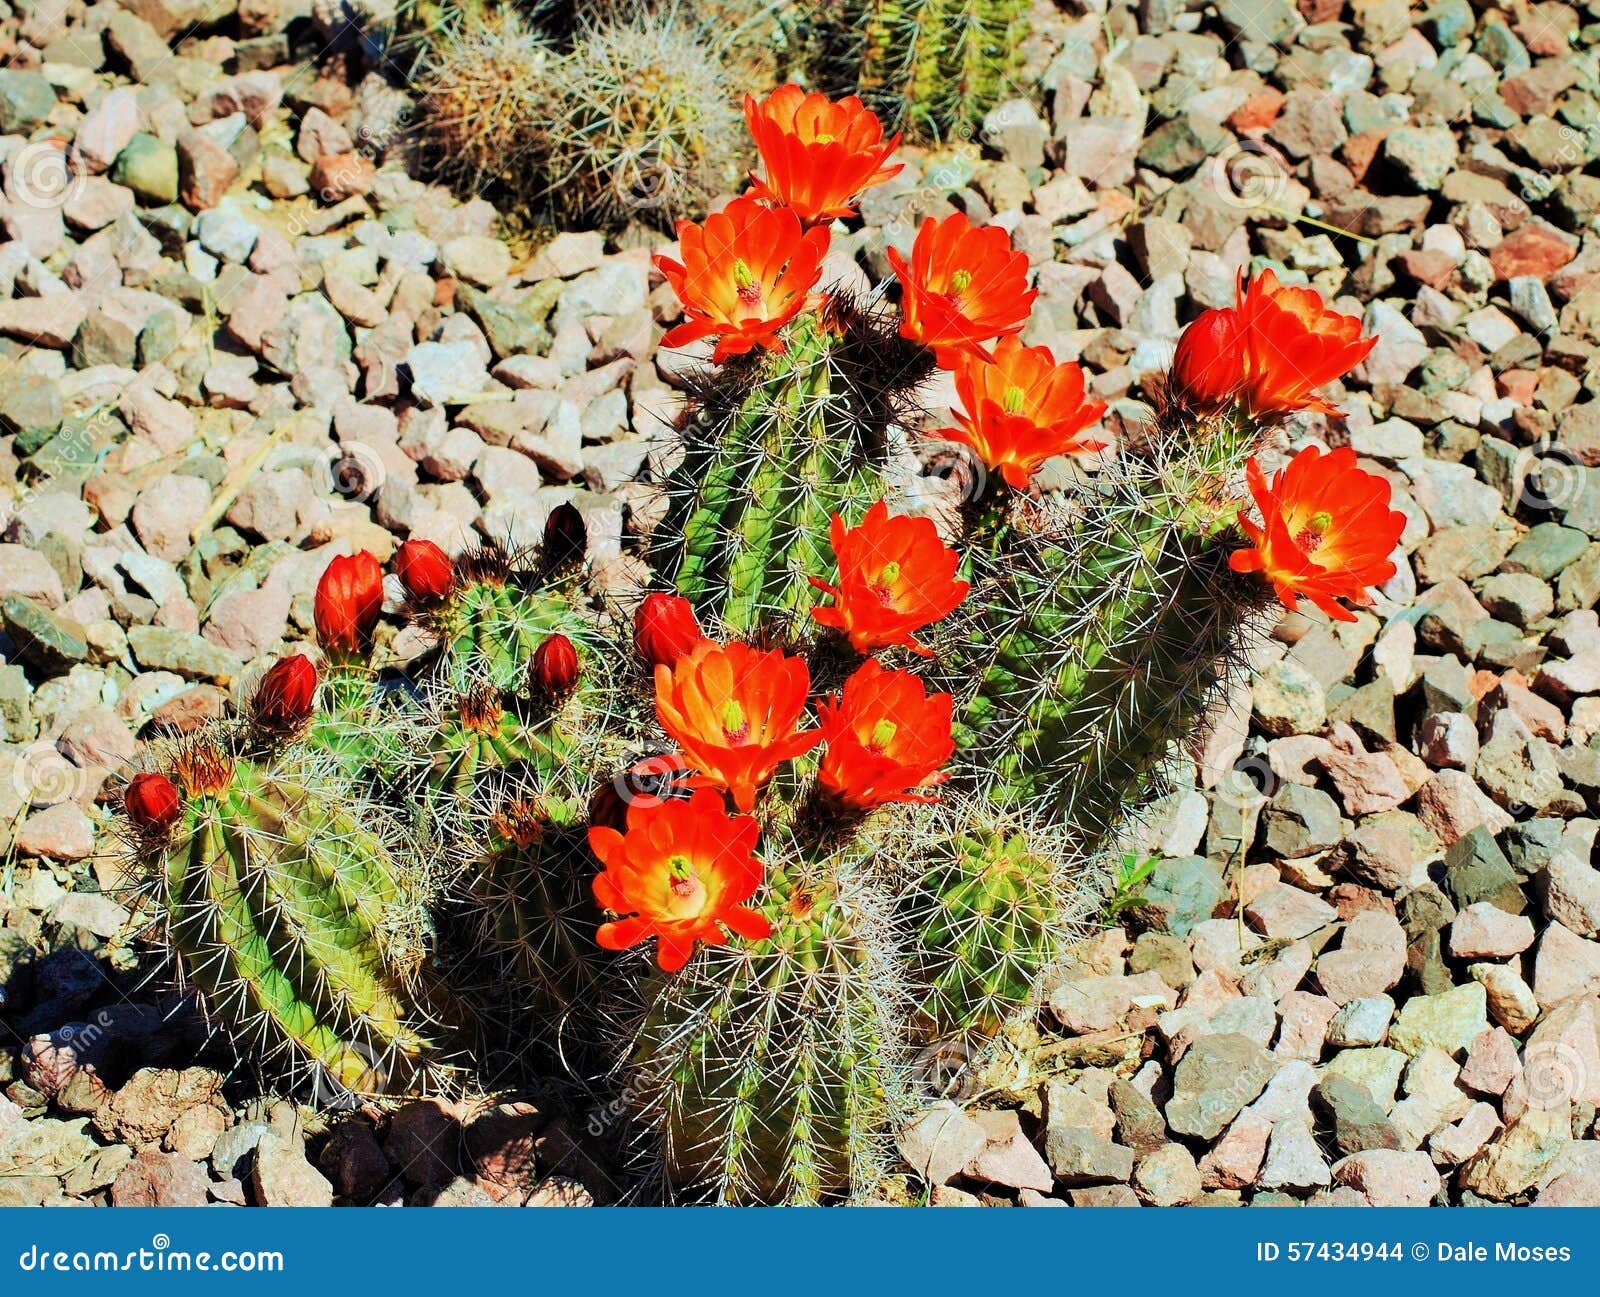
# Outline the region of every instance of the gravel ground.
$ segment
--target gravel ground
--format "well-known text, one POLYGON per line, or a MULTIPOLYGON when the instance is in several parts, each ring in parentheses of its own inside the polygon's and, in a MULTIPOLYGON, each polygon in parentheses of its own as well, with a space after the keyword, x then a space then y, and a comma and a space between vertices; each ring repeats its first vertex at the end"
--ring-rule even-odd
MULTIPOLYGON (((1216 5, 1039 5, 1025 85, 989 117, 980 148, 905 152, 902 175, 866 197, 863 228, 835 239, 834 278, 879 280, 921 216, 957 208, 1005 227, 1038 266, 1039 301, 1024 339, 1085 363, 1099 395, 1116 401, 1166 361, 1182 319, 1231 300, 1236 273, 1254 260, 1302 273, 1381 338, 1343 392, 1344 420, 1306 419, 1296 434, 1351 446, 1395 484, 1409 562, 1350 627, 1290 616, 1228 702, 1191 774, 1138 831, 1159 863, 1140 903, 1087 943, 1053 984, 1039 1025, 981 1077, 963 1076, 900 1139, 936 1204, 1600 1204, 1600 873, 1592 866, 1600 800, 1600 256, 1600 178, 1600 2, 1412 7, 1395 0, 1224 0, 1216 5)), ((191 1012, 142 978, 98 794, 146 737, 212 719, 255 664, 309 634, 313 584, 331 556, 423 536, 455 550, 476 532, 532 540, 555 504, 574 499, 589 518, 596 583, 623 594, 644 577, 625 540, 642 523, 640 465, 681 401, 677 378, 704 353, 658 350, 676 301, 649 266, 659 234, 568 231, 530 256, 498 238, 496 210, 408 175, 412 102, 348 57, 313 66, 286 33, 302 8, 177 0, 30 0, 0 23, 0 283, 0 848, 0 1204, 591 1203, 617 1193, 580 1124, 521 1105, 420 1103, 340 1118, 238 1092, 191 1012)))

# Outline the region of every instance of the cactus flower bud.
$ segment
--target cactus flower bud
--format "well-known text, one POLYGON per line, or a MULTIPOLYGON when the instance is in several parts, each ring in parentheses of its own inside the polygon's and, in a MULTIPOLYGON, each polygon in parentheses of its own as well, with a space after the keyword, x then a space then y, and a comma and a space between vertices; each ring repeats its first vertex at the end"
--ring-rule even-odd
POLYGON ((262 678, 255 692, 251 705, 251 716, 257 724, 273 730, 294 731, 303 726, 310 718, 314 709, 318 679, 316 667, 305 654, 297 654, 277 662, 262 678))
POLYGON ((580 668, 578 656, 573 644, 565 635, 551 634, 540 643, 533 654, 530 666, 530 683, 535 693, 554 699, 565 697, 578 683, 580 668))
POLYGON ((657 592, 647 596, 635 614, 635 645, 640 658, 649 666, 663 665, 670 668, 705 638, 701 630, 689 601, 681 596, 657 592))
POLYGON ((428 540, 410 539, 401 546, 395 558, 394 570, 408 598, 421 607, 432 607, 441 603, 450 595, 455 575, 454 564, 439 546, 428 540))
POLYGON ((1238 312, 1230 308, 1206 310, 1186 328, 1179 339, 1171 369, 1171 392, 1187 409, 1202 413, 1212 413, 1224 408, 1235 399, 1244 381, 1243 328, 1238 312))
POLYGON ((544 532, 542 559, 547 570, 555 571, 582 561, 587 547, 587 528, 580 510, 569 502, 557 506, 548 516, 544 532))
POLYGON ((339 655, 365 655, 383 608, 383 573, 377 558, 369 552, 363 551, 353 556, 339 556, 331 561, 318 584, 314 604, 314 619, 319 641, 326 652, 339 655))
POLYGON ((164 775, 146 772, 133 777, 123 794, 123 806, 130 819, 143 831, 151 833, 164 833, 177 821, 182 809, 181 799, 175 784, 164 775))

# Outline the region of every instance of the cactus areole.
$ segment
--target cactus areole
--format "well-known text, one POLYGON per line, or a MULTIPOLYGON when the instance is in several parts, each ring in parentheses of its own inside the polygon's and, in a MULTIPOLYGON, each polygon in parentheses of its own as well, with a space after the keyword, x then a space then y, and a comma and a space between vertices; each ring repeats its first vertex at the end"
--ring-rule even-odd
POLYGON ((389 1095, 486 1082, 488 1054, 559 1061, 609 1083, 666 1195, 718 1202, 822 1202, 881 1192, 898 1173, 893 1135, 920 1101, 918 1056, 953 1048, 980 1068, 987 1042, 1036 1008, 1041 972, 1079 936, 1126 814, 1148 798, 1258 631, 1286 604, 1348 618, 1390 574, 1403 519, 1351 450, 1283 452, 1294 411, 1333 409, 1323 389, 1368 354, 1358 323, 1266 272, 1190 327, 1171 375, 1148 379, 1154 417, 1112 426, 1083 369, 1020 341, 1033 298, 1027 262, 998 228, 929 220, 892 256, 899 309, 833 289, 822 273, 827 223, 895 173, 892 138, 868 107, 786 89, 746 108, 763 160, 757 189, 701 223, 679 225, 680 256, 658 262, 685 307, 677 339, 705 339, 717 357, 681 421, 681 455, 663 457, 648 552, 657 588, 618 608, 590 592, 583 514, 559 508, 533 550, 488 542, 454 555, 414 540, 396 558, 412 656, 390 658, 401 637, 382 628, 382 571, 370 554, 332 560, 316 599, 326 687, 305 658, 281 663, 243 718, 161 751, 121 798, 150 901, 184 976, 251 1057, 283 1057, 352 1091, 389 1095), (917 398, 937 366, 954 368, 955 410, 923 412, 917 398))

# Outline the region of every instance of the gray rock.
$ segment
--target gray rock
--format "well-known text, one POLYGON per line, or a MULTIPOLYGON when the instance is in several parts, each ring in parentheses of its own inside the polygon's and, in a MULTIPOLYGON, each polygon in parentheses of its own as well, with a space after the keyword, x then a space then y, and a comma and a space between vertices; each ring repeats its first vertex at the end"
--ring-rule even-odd
POLYGON ((1173 1096, 1166 1108, 1167 1125, 1176 1133, 1214 1139, 1246 1105, 1258 1097, 1276 1070, 1279 1061, 1249 1037, 1234 1032, 1203 1036, 1195 1042, 1176 1069, 1173 1096))

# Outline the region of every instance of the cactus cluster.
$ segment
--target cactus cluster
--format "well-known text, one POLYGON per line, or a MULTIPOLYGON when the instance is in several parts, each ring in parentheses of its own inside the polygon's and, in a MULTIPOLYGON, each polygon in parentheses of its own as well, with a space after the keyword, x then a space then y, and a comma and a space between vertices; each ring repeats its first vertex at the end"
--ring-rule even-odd
POLYGON ((389 1093, 427 1084, 454 1047, 472 1060, 538 1036, 472 1040, 506 1003, 607 1067, 662 1195, 720 1202, 822 1202, 875 1192, 893 1165, 893 1136, 928 1083, 917 1062, 950 1046, 976 1063, 1001 1029, 1033 1009, 1042 974, 1082 929, 1124 815, 1141 804, 1271 605, 1308 599, 1335 617, 1390 575, 1401 519, 1351 452, 1307 447, 1270 478, 1259 462, 1282 449, 1282 421, 1367 354, 1357 323, 1266 274, 1187 330, 1148 424, 1112 437, 1077 365, 1016 342, 1031 307, 1027 262, 997 229, 929 219, 894 266, 900 305, 832 290, 822 272, 833 220, 850 218, 859 191, 895 174, 882 124, 860 103, 784 88, 746 110, 764 162, 756 187, 701 225, 679 225, 679 258, 657 259, 685 310, 668 343, 714 338, 713 363, 659 467, 660 520, 648 545, 660 585, 628 616, 586 596, 581 516, 568 505, 552 514, 541 550, 516 556, 493 544, 452 558, 418 539, 400 548, 394 572, 429 647, 384 694, 364 688, 383 577, 371 555, 333 560, 317 591, 322 711, 296 658, 272 668, 242 722, 164 755, 126 789, 129 829, 173 950, 215 1014, 348 1085, 389 1093), (951 426, 923 432, 918 399, 936 367, 953 369, 961 406, 951 426), (1041 492, 1037 470, 1061 455, 1078 462, 1073 486, 1041 492), (497 1005, 452 970, 491 958, 497 1005), (430 912, 447 899, 446 939, 430 949, 430 912), (908 498, 940 503, 930 516, 901 511, 908 498))
POLYGON ((971 136, 991 108, 1015 93, 1009 90, 1019 62, 1018 49, 1027 32, 1031 0, 821 0, 804 6, 806 68, 815 84, 833 95, 858 94, 887 124, 914 137, 938 140, 971 136))
POLYGON ((717 46, 687 12, 636 6, 616 19, 579 13, 567 33, 537 16, 532 20, 510 7, 482 11, 433 33, 425 43, 417 79, 422 93, 421 149, 444 177, 475 193, 491 187, 521 206, 558 219, 621 227, 634 219, 665 228, 676 218, 703 213, 714 196, 734 188, 749 157, 740 140, 732 81, 717 46))

